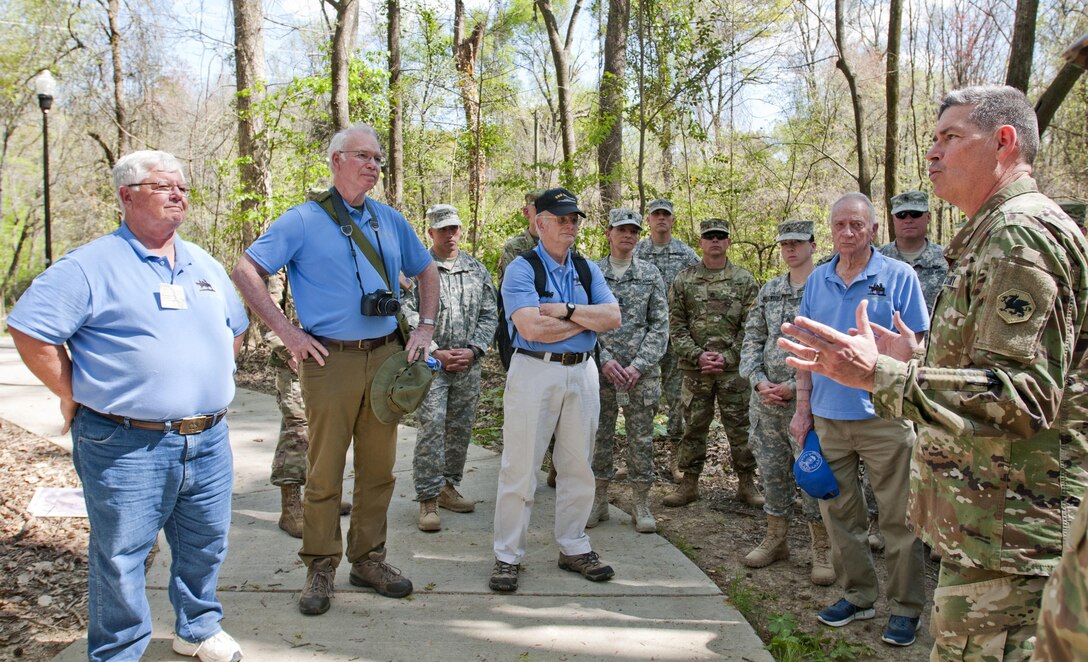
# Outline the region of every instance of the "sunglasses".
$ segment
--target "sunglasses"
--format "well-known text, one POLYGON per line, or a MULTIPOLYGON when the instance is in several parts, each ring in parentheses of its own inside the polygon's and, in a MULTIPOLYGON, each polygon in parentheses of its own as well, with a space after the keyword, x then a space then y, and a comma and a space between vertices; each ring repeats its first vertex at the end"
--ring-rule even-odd
POLYGON ((708 232, 701 235, 703 239, 712 240, 719 240, 719 241, 728 239, 729 235, 727 233, 714 231, 716 232, 708 232))
POLYGON ((899 219, 902 220, 906 219, 909 215, 910 218, 917 219, 927 212, 925 212, 914 210, 910 210, 908 211, 903 211, 895 213, 894 216, 899 219))

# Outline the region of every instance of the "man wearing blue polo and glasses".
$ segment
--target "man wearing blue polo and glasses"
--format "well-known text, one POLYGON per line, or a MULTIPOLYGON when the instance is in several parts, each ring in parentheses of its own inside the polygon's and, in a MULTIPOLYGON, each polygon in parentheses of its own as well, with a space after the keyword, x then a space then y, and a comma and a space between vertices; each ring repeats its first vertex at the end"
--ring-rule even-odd
POLYGON ((219 570, 226 555, 233 479, 232 458, 224 412, 234 396, 234 358, 249 320, 222 266, 200 248, 176 236, 188 208, 186 185, 181 162, 165 152, 139 151, 121 158, 113 169, 113 181, 125 216, 121 228, 70 252, 38 277, 7 318, 17 349, 30 370, 60 398, 65 431, 71 428, 74 464, 83 486, 91 531, 88 549, 88 660, 140 660, 152 637, 151 615, 145 590, 144 563, 161 528, 173 553, 168 594, 176 614, 173 651, 208 662, 235 662, 243 656, 237 643, 220 626, 224 611, 215 593, 219 570))
POLYGON ((613 570, 599 561, 584 530, 593 502, 595 482, 590 463, 599 415, 599 373, 592 356, 598 333, 620 326, 620 309, 599 268, 572 251, 584 213, 577 207, 577 199, 563 188, 547 190, 535 202, 539 244, 511 262, 501 286, 505 309, 514 347, 504 394, 504 447, 497 491, 494 536, 495 565, 489 583, 491 590, 511 592, 517 590, 520 563, 526 552, 527 535, 539 467, 554 432, 553 460, 557 470, 555 536, 560 551, 559 568, 579 573, 593 582, 612 578, 613 570))

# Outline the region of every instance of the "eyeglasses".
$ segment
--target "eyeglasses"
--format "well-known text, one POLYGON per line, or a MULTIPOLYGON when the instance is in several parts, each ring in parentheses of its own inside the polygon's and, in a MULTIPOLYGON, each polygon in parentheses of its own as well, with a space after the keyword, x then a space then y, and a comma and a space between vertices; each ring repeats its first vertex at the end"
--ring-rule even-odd
POLYGON ((924 212, 915 210, 908 210, 894 213, 895 218, 902 220, 906 219, 909 215, 910 218, 916 219, 928 212, 924 212))
POLYGON ((728 239, 729 237, 728 233, 713 231, 715 232, 708 232, 701 235, 703 239, 712 240, 716 240, 720 241, 728 239))
POLYGON ((348 155, 363 163, 371 162, 375 165, 380 168, 383 166, 384 160, 383 156, 379 154, 373 154, 369 152, 356 150, 357 151, 349 151, 341 150, 337 153, 344 155, 348 155))
POLYGON ((125 185, 130 188, 147 187, 154 193, 159 194, 171 194, 176 188, 181 196, 187 196, 191 190, 189 186, 182 184, 175 184, 167 182, 139 182, 125 185))

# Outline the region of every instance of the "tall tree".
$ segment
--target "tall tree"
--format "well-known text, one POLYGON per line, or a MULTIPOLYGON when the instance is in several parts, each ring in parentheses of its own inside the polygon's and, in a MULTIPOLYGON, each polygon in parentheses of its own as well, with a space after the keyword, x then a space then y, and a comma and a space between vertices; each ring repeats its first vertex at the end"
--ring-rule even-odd
POLYGON ((261 213, 272 197, 272 179, 270 167, 270 152, 265 130, 265 123, 260 107, 265 98, 265 56, 263 38, 263 9, 261 3, 248 0, 233 0, 236 79, 237 138, 242 192, 240 204, 243 220, 240 244, 246 246, 255 238, 268 214, 261 213))
POLYGON ((359 11, 358 0, 322 0, 336 11, 336 15, 331 46, 331 72, 332 92, 330 106, 334 130, 338 131, 348 127, 350 123, 349 82, 351 57, 353 53, 358 29, 359 11))
POLYGON ((1006 80, 1006 84, 1016 88, 1026 93, 1030 79, 1035 41, 1036 26, 1039 0, 1017 0, 1006 80))
POLYGON ((108 167, 112 169, 116 162, 126 150, 126 139, 128 124, 124 93, 124 72, 122 52, 122 37, 119 24, 120 0, 98 0, 107 9, 107 22, 106 29, 108 36, 111 54, 114 121, 116 134, 116 140, 111 144, 96 132, 89 132, 89 136, 98 143, 102 150, 108 167))
MULTIPOLYGON (((899 138, 899 100, 900 96, 899 73, 899 60, 901 40, 902 0, 889 0, 888 34, 885 83, 886 111, 884 193, 886 211, 891 212, 891 197, 897 193, 899 138)), ((888 223, 889 239, 894 240, 894 224, 888 223)))
POLYGON ((603 136, 598 147, 598 168, 600 180, 602 206, 607 209, 618 205, 623 197, 622 167, 623 147, 622 138, 624 103, 624 80, 626 73, 626 44, 631 0, 609 0, 604 56, 604 69, 600 83, 598 120, 603 136))
POLYGON ((1035 108, 1038 120, 1040 135, 1046 130, 1058 108, 1088 67, 1088 32, 1080 36, 1062 55, 1067 61, 1041 96, 1037 102, 1035 108))
POLYGON ((472 224, 470 230, 470 242, 476 246, 480 208, 483 195, 484 176, 486 164, 481 142, 482 116, 481 102, 482 82, 477 75, 477 65, 482 51, 486 20, 477 20, 468 36, 465 35, 465 11, 464 0, 455 0, 452 49, 459 80, 460 95, 465 115, 469 147, 469 179, 472 213, 472 224))
POLYGON ((854 118, 856 151, 858 164, 856 178, 860 192, 872 199, 872 176, 870 172, 868 139, 865 126, 863 105, 858 85, 858 79, 846 59, 846 40, 845 33, 844 0, 835 0, 835 19, 834 42, 837 51, 836 66, 842 73, 848 85, 854 118))
POLYGON ((570 55, 576 24, 582 5, 582 0, 574 0, 567 26, 565 36, 561 36, 559 26, 550 0, 535 0, 535 5, 543 18, 555 67, 556 82, 563 157, 560 173, 561 182, 567 187, 574 186, 574 162, 576 149, 573 105, 571 84, 570 55))
POLYGON ((395 207, 402 208, 404 201, 403 170, 404 149, 403 132, 403 92, 401 80, 400 25, 400 0, 387 0, 387 37, 390 99, 389 154, 385 183, 388 201, 395 207))

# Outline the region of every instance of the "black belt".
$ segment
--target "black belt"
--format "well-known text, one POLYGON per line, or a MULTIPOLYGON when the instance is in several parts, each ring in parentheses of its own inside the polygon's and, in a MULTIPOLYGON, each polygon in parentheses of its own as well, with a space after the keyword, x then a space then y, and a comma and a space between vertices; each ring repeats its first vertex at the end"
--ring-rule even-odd
POLYGON ((515 348, 515 352, 546 361, 560 363, 566 366, 579 364, 589 359, 592 353, 588 352, 570 352, 564 353, 540 352, 519 348, 515 348))
POLYGON ((314 336, 314 338, 330 349, 334 348, 341 351, 350 350, 354 350, 369 351, 385 345, 399 338, 399 331, 394 331, 387 335, 379 338, 371 339, 349 340, 342 340, 319 336, 314 336))
POLYGON ((172 430, 184 435, 198 434, 207 430, 222 421, 227 412, 226 408, 213 414, 189 417, 170 421, 147 421, 129 418, 113 414, 103 413, 89 408, 87 409, 99 416, 123 425, 142 430, 161 431, 172 430))

